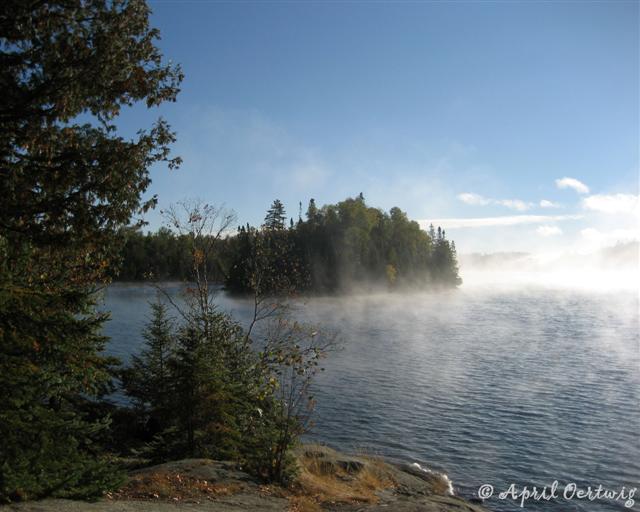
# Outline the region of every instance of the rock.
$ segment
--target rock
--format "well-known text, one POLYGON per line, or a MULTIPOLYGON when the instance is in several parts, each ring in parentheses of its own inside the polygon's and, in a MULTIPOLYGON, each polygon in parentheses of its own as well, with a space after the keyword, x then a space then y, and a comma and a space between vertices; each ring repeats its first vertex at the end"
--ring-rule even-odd
POLYGON ((240 494, 227 499, 197 503, 173 503, 157 501, 101 501, 94 503, 89 503, 81 501, 48 499, 37 502, 30 502, 0 507, 1 511, 40 512, 246 512, 253 511, 276 512, 284 512, 288 510, 288 501, 282 498, 264 497, 254 494, 240 494))
POLYGON ((257 484, 257 481, 252 477, 239 469, 236 463, 228 461, 218 461, 207 459, 186 459, 178 461, 173 461, 150 467, 140 469, 130 473, 131 477, 150 475, 160 473, 166 473, 183 474, 193 478, 215 482, 223 481, 250 484, 257 484))
MULTIPOLYGON (((274 512, 317 510, 340 512, 485 512, 486 509, 457 497, 446 496, 442 482, 435 473, 429 473, 410 465, 394 465, 375 458, 346 455, 326 447, 304 446, 296 453, 305 472, 311 476, 311 483, 337 483, 340 493, 337 500, 326 494, 323 500, 312 488, 301 487, 293 491, 274 486, 265 486, 231 462, 202 459, 189 459, 167 463, 131 472, 129 483, 110 498, 92 503, 80 501, 52 499, 8 505, 0 508, 0 512, 251 512, 255 511, 274 512), (370 488, 373 481, 379 487, 370 488), (304 503, 311 504, 310 508, 304 508, 304 503)), ((330 484, 324 490, 332 489, 330 484)))

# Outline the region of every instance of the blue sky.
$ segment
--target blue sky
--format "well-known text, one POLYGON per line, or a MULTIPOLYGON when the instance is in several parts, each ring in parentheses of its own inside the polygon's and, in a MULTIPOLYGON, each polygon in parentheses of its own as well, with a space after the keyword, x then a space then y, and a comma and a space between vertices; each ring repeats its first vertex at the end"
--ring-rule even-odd
MULTIPOLYGON (((182 65, 186 76, 178 103, 159 109, 179 135, 174 151, 185 159, 181 170, 154 169, 151 191, 160 197, 160 208, 189 196, 234 208, 241 222, 260 223, 272 199, 280 198, 295 218, 300 200, 305 207, 311 196, 321 205, 363 192, 369 204, 387 209, 398 205, 416 220, 441 222, 462 251, 549 250, 579 246, 587 249, 638 236, 640 5, 636 1, 572 2, 219 2, 151 1, 153 24, 161 30, 164 56, 182 65)), ((122 132, 129 133, 159 114, 136 109, 121 119, 122 132)), ((148 216, 153 229, 161 224, 158 211, 148 216)))

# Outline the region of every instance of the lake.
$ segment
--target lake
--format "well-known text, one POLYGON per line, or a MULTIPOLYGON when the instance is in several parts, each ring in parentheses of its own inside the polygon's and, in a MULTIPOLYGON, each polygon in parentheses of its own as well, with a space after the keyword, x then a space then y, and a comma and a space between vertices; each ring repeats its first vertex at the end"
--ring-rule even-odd
MULTIPOLYGON (((521 499, 498 499, 497 494, 516 483, 517 489, 548 486, 558 479, 560 497, 566 484, 575 483, 578 489, 601 486, 616 492, 640 485, 640 340, 637 290, 597 291, 535 287, 499 288, 464 286, 457 291, 405 295, 395 294, 311 299, 297 306, 297 316, 339 331, 342 346, 325 361, 326 371, 317 378, 315 426, 309 438, 345 450, 364 450, 439 470, 450 476, 457 494, 472 498, 482 484, 492 484, 496 493, 485 504, 494 511, 518 510, 521 499)), ((156 297, 155 289, 137 284, 115 284, 106 291, 105 307, 113 313, 105 333, 111 337, 109 352, 125 359, 142 345, 141 331, 148 316, 148 302, 156 297)), ((625 510, 625 500, 574 498, 552 502, 529 500, 524 503, 526 510, 571 511, 625 510)), ((219 295, 220 307, 246 319, 248 303, 219 295)), ((176 293, 178 285, 168 285, 176 293)))

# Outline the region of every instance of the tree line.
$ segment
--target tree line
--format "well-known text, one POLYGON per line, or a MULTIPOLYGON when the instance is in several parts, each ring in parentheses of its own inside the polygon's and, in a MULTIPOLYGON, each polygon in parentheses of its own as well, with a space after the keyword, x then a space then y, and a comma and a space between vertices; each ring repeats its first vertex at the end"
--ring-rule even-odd
MULTIPOLYGON (((258 287, 262 293, 278 292, 285 277, 287 286, 298 291, 323 293, 347 290, 353 286, 417 287, 423 289, 442 286, 450 287, 460 284, 455 243, 447 239, 445 231, 431 226, 426 232, 397 207, 387 212, 368 206, 362 194, 319 209, 311 198, 303 218, 301 205, 297 220, 288 217, 283 204, 278 200, 274 201, 261 226, 241 225, 236 232, 221 239, 215 257, 210 261, 208 270, 213 279, 233 292, 250 293, 258 287), (259 260, 264 271, 261 283, 252 282, 252 271, 259 260)), ((190 260, 189 239, 164 226, 154 233, 143 234, 140 230, 127 230, 121 265, 119 280, 184 280, 189 278, 190 260)))

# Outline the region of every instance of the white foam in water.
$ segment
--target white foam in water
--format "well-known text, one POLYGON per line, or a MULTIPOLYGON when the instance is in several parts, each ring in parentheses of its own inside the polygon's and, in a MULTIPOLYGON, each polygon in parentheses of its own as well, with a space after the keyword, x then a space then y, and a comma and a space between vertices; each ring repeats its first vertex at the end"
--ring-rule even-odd
POLYGON ((422 467, 419 463, 415 462, 410 465, 427 474, 436 476, 436 477, 441 479, 447 486, 446 495, 450 496, 454 496, 454 490, 452 482, 448 475, 444 473, 437 472, 425 467, 422 467))

